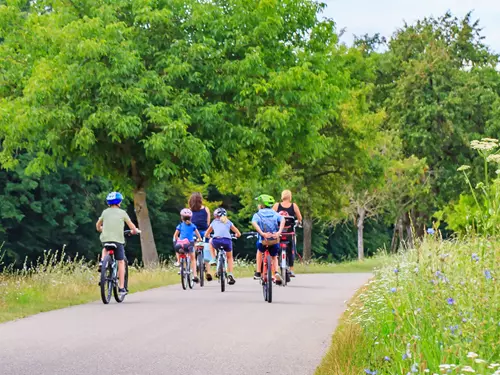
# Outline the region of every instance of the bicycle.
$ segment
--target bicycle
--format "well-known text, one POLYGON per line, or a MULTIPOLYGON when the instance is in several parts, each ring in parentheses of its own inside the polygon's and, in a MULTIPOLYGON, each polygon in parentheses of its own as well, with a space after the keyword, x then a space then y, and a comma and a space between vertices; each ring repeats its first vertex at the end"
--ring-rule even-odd
MULTIPOLYGON (((213 248, 217 251, 216 264, 216 277, 217 277, 221 287, 221 292, 224 292, 226 288, 227 276, 227 257, 226 252, 222 246, 218 248, 213 248)), ((233 234, 230 239, 235 240, 236 238, 233 234)))
POLYGON ((179 256, 180 268, 181 284, 183 289, 186 290, 189 286, 189 289, 193 289, 194 281, 192 277, 191 262, 191 258, 188 253, 185 252, 186 245, 189 246, 189 244, 183 244, 181 248, 178 250, 179 256))
POLYGON ((291 274, 289 265, 288 252, 288 247, 291 246, 291 252, 293 257, 296 252, 296 229, 298 226, 298 221, 294 217, 290 216, 283 216, 283 219, 287 220, 288 219, 294 220, 293 231, 289 232, 282 233, 281 237, 280 246, 280 271, 282 279, 282 286, 286 286, 289 281, 291 280, 290 275, 291 274))
MULTIPOLYGON (((109 304, 112 293, 117 303, 120 303, 124 301, 125 297, 120 295, 119 291, 118 268, 118 263, 114 256, 114 252, 117 248, 116 243, 104 243, 104 247, 108 253, 104 258, 102 262, 100 280, 99 284, 101 293, 101 299, 104 304, 109 304)), ((125 264, 124 288, 128 291, 128 261, 126 256, 124 260, 125 264)), ((130 229, 123 232, 126 235, 131 235, 130 229)), ((139 229, 138 234, 141 233, 139 229)))
MULTIPOLYGON (((269 245, 263 244, 265 250, 262 259, 261 272, 260 283, 263 289, 263 296, 265 301, 272 304, 272 296, 273 298, 272 289, 273 280, 272 267, 272 260, 271 256, 269 252, 269 245)), ((258 237, 258 232, 247 232, 242 235, 247 235, 247 238, 258 237)))
POLYGON ((196 252, 197 268, 197 273, 199 277, 199 282, 201 287, 205 286, 204 285, 204 277, 206 270, 206 268, 204 258, 204 242, 197 242, 195 245, 196 252))

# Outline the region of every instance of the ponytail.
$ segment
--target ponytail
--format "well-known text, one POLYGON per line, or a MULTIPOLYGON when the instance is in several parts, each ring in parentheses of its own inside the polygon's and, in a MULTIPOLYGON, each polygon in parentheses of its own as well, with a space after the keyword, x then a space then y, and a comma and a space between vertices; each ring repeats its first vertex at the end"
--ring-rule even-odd
POLYGON ((229 221, 228 220, 227 216, 224 216, 220 217, 221 222, 224 224, 225 224, 229 221))

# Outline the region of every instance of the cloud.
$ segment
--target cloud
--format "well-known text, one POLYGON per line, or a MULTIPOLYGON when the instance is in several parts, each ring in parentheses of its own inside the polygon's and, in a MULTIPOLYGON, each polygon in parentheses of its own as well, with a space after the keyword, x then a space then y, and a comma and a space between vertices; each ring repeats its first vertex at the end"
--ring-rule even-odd
POLYGON ((389 37, 399 28, 403 26, 405 21, 410 24, 427 16, 441 16, 449 10, 454 15, 462 17, 469 11, 473 11, 472 15, 474 20, 479 18, 485 41, 495 52, 500 52, 500 4, 499 0, 422 0, 417 2, 408 0, 353 0, 349 1, 341 0, 324 0, 327 5, 323 15, 334 19, 339 29, 345 28, 346 32, 342 40, 348 43, 352 41, 353 34, 358 35, 379 33, 385 36, 389 37))

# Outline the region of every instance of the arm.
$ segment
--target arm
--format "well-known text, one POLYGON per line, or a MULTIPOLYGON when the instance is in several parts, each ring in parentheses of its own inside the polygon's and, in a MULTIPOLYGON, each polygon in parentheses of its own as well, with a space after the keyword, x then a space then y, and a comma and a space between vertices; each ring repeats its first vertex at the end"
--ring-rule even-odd
POLYGON ((257 222, 252 222, 252 225, 259 234, 260 235, 264 238, 267 238, 267 234, 263 232, 261 228, 260 227, 257 222))
POLYGON ((300 224, 302 221, 302 216, 299 208, 297 204, 293 203, 295 215, 296 215, 297 219, 299 222, 300 224))
POLYGON ((207 213, 207 225, 210 226, 211 222, 211 215, 210 210, 209 208, 205 206, 205 209, 207 213))
POLYGON ((282 235, 281 234, 284 229, 285 224, 286 220, 285 219, 281 219, 280 223, 279 232, 278 230, 278 235, 282 235))
POLYGON ((197 228, 195 231, 195 233, 197 236, 198 242, 202 242, 202 239, 200 234, 197 228))
POLYGON ((277 203, 275 203, 272 208, 273 210, 277 212, 278 210, 279 204, 277 203))
POLYGON ((102 232, 103 228, 103 221, 101 216, 96 224, 96 229, 98 232, 102 232))
POLYGON ((233 225, 229 228, 235 233, 235 235, 238 239, 241 235, 240 231, 233 225))
POLYGON ((138 232, 138 230, 134 223, 133 223, 129 218, 126 222, 127 225, 132 232, 130 233, 134 234, 137 234, 138 232))
POLYGON ((213 230, 211 224, 206 231, 204 237, 206 238, 210 238, 210 234, 211 234, 213 230))
POLYGON ((180 234, 179 230, 176 229, 175 233, 174 234, 174 239, 176 242, 179 238, 179 234, 180 234))

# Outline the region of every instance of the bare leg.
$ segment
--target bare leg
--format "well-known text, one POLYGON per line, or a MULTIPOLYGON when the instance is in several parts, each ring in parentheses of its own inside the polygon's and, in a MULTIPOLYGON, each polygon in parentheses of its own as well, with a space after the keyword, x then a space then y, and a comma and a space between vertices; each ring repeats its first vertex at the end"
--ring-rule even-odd
POLYGON ((104 260, 104 259, 107 254, 107 251, 104 247, 102 250, 101 257, 101 261, 104 260))
POLYGON ((259 273, 261 273, 262 269, 261 270, 262 262, 262 256, 263 256, 262 252, 258 251, 257 250, 256 261, 256 271, 259 273))
POLYGON ((227 259, 228 263, 228 272, 231 273, 233 272, 233 253, 231 252, 226 252, 227 259))
POLYGON ((124 288, 125 274, 125 264, 124 260, 118 260, 118 268, 119 284, 119 288, 123 289, 124 288))
POLYGON ((273 257, 272 258, 272 270, 273 274, 279 269, 278 258, 279 257, 275 256, 273 257))
POLYGON ((196 264, 195 253, 193 252, 190 253, 191 263, 191 267, 193 274, 193 276, 196 276, 196 270, 197 272, 196 264))

